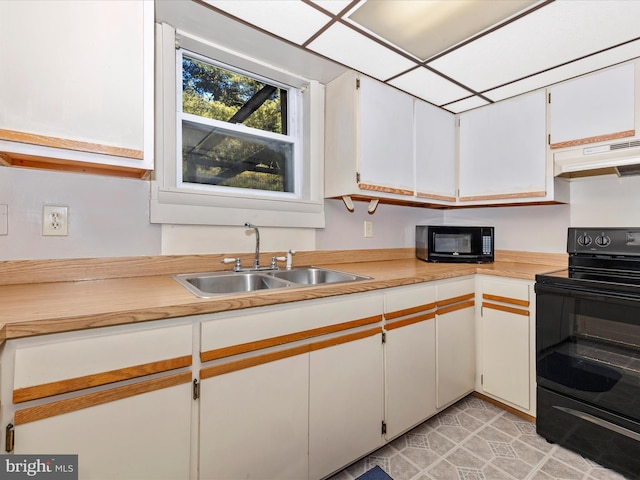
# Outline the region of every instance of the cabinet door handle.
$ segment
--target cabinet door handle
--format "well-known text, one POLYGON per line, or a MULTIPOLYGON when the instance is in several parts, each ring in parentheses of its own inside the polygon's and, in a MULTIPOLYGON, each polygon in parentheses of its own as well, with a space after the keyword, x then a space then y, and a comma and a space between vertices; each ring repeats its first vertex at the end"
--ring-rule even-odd
POLYGON ((199 398, 200 394, 200 388, 199 381, 196 379, 194 379, 193 382, 193 399, 196 400, 199 398))

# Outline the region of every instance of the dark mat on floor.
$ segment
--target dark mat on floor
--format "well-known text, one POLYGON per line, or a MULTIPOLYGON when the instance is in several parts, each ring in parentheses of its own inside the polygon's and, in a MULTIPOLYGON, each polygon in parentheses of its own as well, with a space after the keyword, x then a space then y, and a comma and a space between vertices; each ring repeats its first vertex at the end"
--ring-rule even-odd
POLYGON ((362 475, 355 480, 393 480, 383 469, 376 465, 375 467, 366 472, 362 475))

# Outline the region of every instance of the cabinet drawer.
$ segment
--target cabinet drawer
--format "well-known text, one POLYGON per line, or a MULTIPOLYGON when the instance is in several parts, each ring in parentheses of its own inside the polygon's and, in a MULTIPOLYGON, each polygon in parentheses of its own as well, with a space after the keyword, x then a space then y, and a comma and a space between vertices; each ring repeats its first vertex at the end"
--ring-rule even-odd
POLYGON ((470 294, 474 294, 475 290, 475 283, 473 278, 469 278, 467 279, 457 280, 445 283, 438 284, 437 289, 437 294, 438 305, 439 307, 443 301, 446 305, 451 301, 462 297, 466 297, 470 294))
POLYGON ((483 279, 481 284, 482 288, 483 299, 492 299, 496 301, 500 301, 499 298, 508 303, 517 303, 523 306, 529 306, 530 294, 529 283, 524 281, 514 280, 505 280, 483 279), (515 300, 519 302, 510 302, 510 300, 515 300))
POLYGON ((313 338, 318 336, 381 322, 382 302, 382 294, 367 294, 336 300, 336 298, 307 302, 303 305, 293 303, 286 306, 258 308, 251 311, 240 311, 230 315, 203 322, 201 326, 201 360, 207 361, 228 356, 313 338))
POLYGON ((425 283, 417 286, 403 287, 386 291, 384 308, 385 316, 388 319, 428 310, 434 309, 436 300, 436 288, 434 285, 425 283))
POLYGON ((73 391, 188 366, 192 364, 192 325, 176 326, 111 335, 95 336, 64 341, 60 335, 53 336, 50 343, 21 348, 17 340, 15 355, 14 396, 15 403, 73 391))

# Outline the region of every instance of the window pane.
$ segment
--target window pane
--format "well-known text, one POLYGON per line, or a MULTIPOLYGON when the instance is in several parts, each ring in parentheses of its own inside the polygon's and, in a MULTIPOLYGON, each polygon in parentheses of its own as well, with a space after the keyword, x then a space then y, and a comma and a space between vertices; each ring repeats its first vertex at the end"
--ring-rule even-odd
POLYGON ((214 65, 183 55, 182 76, 182 94, 183 112, 231 123, 241 123, 250 127, 276 133, 287 134, 287 90, 214 65))
POLYGON ((288 142, 246 134, 187 121, 182 121, 183 154, 182 170, 184 182, 283 192, 294 192, 293 163, 294 145, 288 142))

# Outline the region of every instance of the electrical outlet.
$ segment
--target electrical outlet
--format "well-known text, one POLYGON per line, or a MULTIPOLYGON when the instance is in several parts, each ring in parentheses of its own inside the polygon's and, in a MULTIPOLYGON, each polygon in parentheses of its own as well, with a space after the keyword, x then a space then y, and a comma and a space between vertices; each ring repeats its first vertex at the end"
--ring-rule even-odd
POLYGON ((369 238, 373 237, 373 222, 371 221, 364 221, 364 236, 365 238, 369 238))
POLYGON ((68 236, 68 206, 60 206, 44 205, 43 208, 42 233, 43 236, 68 236))

